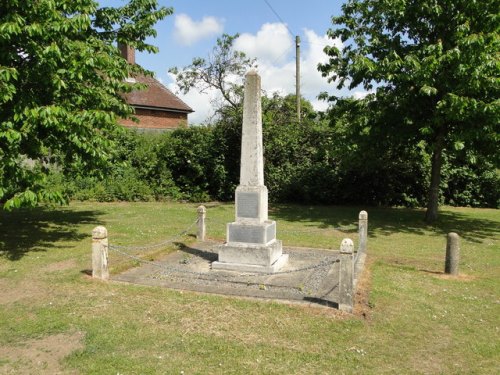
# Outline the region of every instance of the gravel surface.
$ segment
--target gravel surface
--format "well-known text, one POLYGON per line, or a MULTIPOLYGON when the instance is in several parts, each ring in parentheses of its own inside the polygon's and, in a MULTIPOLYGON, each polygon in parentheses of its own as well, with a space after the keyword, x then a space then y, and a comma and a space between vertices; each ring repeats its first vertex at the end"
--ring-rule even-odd
POLYGON ((217 254, 214 250, 217 244, 205 242, 196 244, 192 247, 184 247, 162 259, 154 262, 144 262, 141 266, 112 277, 112 280, 155 286, 237 296, 296 301, 312 302, 335 306, 338 300, 339 256, 338 251, 306 248, 284 248, 283 252, 289 255, 289 263, 278 272, 273 274, 244 273, 232 271, 212 270, 211 263, 217 259, 217 254))

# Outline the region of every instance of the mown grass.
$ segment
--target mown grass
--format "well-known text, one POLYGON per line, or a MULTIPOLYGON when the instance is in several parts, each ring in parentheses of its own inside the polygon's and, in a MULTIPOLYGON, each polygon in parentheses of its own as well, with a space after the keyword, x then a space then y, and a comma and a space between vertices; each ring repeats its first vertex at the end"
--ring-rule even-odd
MULTIPOLYGON (((107 226, 111 243, 141 245, 171 238, 185 229, 196 220, 196 205, 176 203, 72 203, 69 207, 0 213, 0 372, 35 373, 36 366, 28 361, 1 355, 3 351, 23 346, 26 341, 62 333, 84 332, 83 346, 62 361, 63 372, 87 374, 298 374, 491 374, 499 372, 500 286, 500 211, 486 209, 444 208, 436 226, 423 224, 423 211, 398 208, 366 208, 369 214, 369 250, 367 276, 361 285, 368 286, 368 297, 356 309, 357 315, 345 315, 332 310, 241 299, 92 280, 87 275, 90 265, 90 232, 97 225, 107 226), (450 230, 461 235, 461 276, 456 279, 443 276, 445 236, 450 230)), ((361 207, 287 206, 274 206, 270 214, 278 223, 278 236, 286 245, 337 248, 344 237, 356 238, 356 220, 361 207)), ((208 237, 218 240, 224 240, 226 222, 233 220, 234 208, 231 204, 207 203, 208 237)), ((182 243, 189 245, 195 242, 193 230, 164 249, 164 254, 182 243)), ((114 272, 129 266, 111 252, 110 261, 114 272)), ((161 254, 155 251, 146 256, 153 259, 161 254)))

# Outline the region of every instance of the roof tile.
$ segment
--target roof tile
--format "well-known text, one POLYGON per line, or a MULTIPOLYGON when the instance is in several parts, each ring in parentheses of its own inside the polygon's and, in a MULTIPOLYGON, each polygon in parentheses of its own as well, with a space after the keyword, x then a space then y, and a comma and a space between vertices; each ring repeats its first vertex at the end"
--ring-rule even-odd
POLYGON ((135 77, 136 82, 145 84, 149 87, 143 90, 135 90, 124 95, 125 98, 128 104, 135 106, 139 106, 178 111, 187 113, 194 112, 192 108, 190 107, 157 80, 155 78, 142 75, 139 75, 135 77))

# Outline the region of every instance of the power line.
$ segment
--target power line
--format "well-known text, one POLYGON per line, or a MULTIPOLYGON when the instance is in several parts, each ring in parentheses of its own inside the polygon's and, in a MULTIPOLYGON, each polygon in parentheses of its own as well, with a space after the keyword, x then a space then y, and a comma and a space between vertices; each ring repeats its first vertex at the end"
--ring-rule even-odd
POLYGON ((276 58, 272 61, 272 65, 274 65, 278 60, 282 60, 280 59, 285 56, 294 46, 291 44, 287 49, 282 52, 284 53, 282 53, 276 58))
POLYGON ((295 37, 296 34, 293 33, 289 27, 287 23, 285 23, 278 13, 276 11, 267 0, 264 0, 264 1, 271 10, 276 16, 281 23, 284 24, 288 31, 292 37, 295 37))
MULTIPOLYGON (((268 0, 264 0, 264 1, 280 22, 285 25, 286 28, 290 35, 295 38, 297 34, 293 33, 293 32, 288 25, 271 5, 268 0)), ((329 44, 319 43, 315 42, 311 42, 306 40, 307 41, 302 41, 300 42, 312 45, 318 45, 324 47, 329 46, 329 44)))

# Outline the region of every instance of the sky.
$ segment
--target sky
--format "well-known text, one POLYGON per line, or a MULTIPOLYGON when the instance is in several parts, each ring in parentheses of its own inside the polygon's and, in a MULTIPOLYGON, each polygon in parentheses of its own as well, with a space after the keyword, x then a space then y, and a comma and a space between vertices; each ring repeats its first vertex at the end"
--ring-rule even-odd
MULTIPOLYGON (((341 46, 340 41, 333 41, 326 36, 327 31, 331 26, 331 16, 340 15, 341 1, 311 0, 289 0, 159 0, 159 5, 173 8, 175 12, 156 25, 157 37, 147 41, 161 49, 158 54, 136 52, 136 62, 145 68, 154 72, 155 77, 196 111, 188 116, 190 124, 202 123, 213 114, 212 100, 216 97, 216 92, 200 93, 194 90, 185 95, 179 92, 174 76, 167 71, 173 67, 181 69, 190 64, 194 57, 207 57, 216 44, 216 39, 224 33, 232 35, 241 34, 234 42, 235 49, 245 52, 247 56, 257 59, 258 71, 262 79, 262 87, 269 96, 276 91, 284 95, 295 92, 295 35, 301 38, 301 94, 312 103, 316 110, 326 110, 327 102, 317 100, 318 93, 326 91, 331 94, 340 95, 333 83, 328 83, 317 70, 318 63, 328 61, 323 49, 327 44, 341 46)), ((113 6, 125 4, 125 0, 100 0, 101 6, 113 6)), ((365 94, 361 91, 355 91, 350 94, 359 97, 365 94)))

